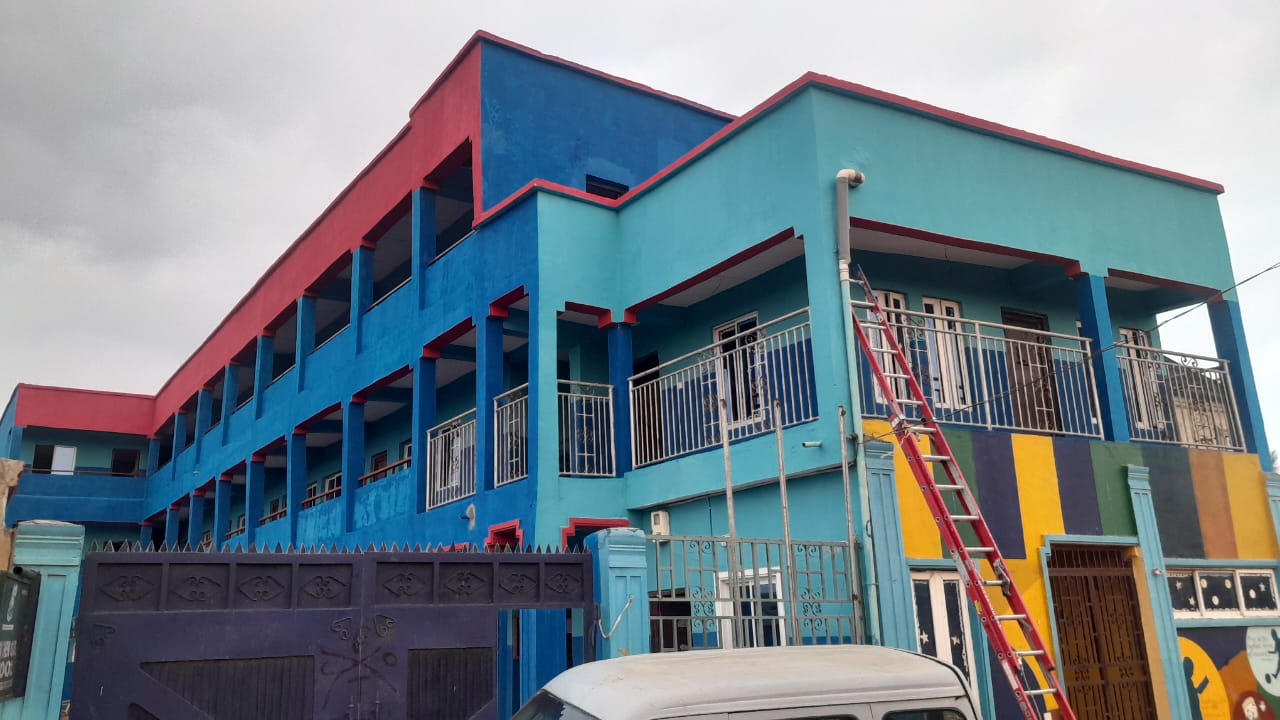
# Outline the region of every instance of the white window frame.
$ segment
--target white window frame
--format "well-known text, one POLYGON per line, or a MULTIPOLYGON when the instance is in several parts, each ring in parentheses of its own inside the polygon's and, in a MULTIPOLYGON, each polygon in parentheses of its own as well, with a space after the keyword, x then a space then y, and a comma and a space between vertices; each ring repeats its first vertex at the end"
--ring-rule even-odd
POLYGON ((932 406, 944 408, 962 408, 971 405, 970 391, 971 383, 966 366, 965 347, 960 333, 962 329, 962 317, 959 303, 948 299, 924 296, 921 300, 923 313, 930 316, 928 328, 934 332, 926 333, 926 352, 930 362, 930 380, 933 391, 932 406))
MULTIPOLYGON (((1156 415, 1155 399, 1156 387, 1156 380, 1141 361, 1142 356, 1130 354, 1143 352, 1125 348, 1123 357, 1138 357, 1140 362, 1128 364, 1129 379, 1132 387, 1126 398, 1126 402, 1132 402, 1137 406, 1131 409, 1131 419, 1135 428, 1149 430, 1154 427, 1152 420, 1156 415)), ((1150 333, 1144 330, 1120 327, 1118 331, 1121 343, 1153 350, 1150 333)))
POLYGON ((337 471, 325 476, 322 481, 323 485, 323 492, 330 492, 340 486, 342 474, 341 471, 337 471))
POLYGON ((305 495, 305 500, 310 500, 318 496, 318 483, 316 482, 307 483, 305 495))
POLYGON ((746 357, 739 361, 739 375, 736 382, 740 385, 744 380, 740 373, 748 373, 748 388, 731 387, 729 383, 729 362, 718 359, 723 354, 722 345, 727 342, 734 342, 735 346, 730 352, 741 350, 740 337, 746 333, 756 333, 752 344, 758 343, 764 337, 757 312, 751 312, 728 322, 715 326, 712 333, 714 353, 717 358, 717 387, 724 382, 724 397, 729 406, 728 417, 723 418, 726 428, 733 429, 757 425, 766 418, 769 404, 767 398, 757 396, 758 391, 753 382, 765 373, 765 360, 763 355, 757 351, 740 353, 746 357), (752 402, 753 408, 739 407, 738 400, 752 402), (742 330, 742 326, 748 321, 755 322, 752 327, 742 330), (742 412, 738 417, 732 417, 735 411, 742 412), (724 331, 730 331, 724 336, 724 331))
MULTIPOLYGON (((906 294, 898 292, 884 290, 875 292, 877 301, 883 310, 890 325, 895 331, 896 339, 901 347, 905 345, 905 335, 906 317, 895 312, 908 310, 906 294)), ((901 373, 896 357, 889 349, 879 329, 871 329, 868 337, 868 341, 883 371, 889 373, 901 373)), ((892 377, 889 381, 898 397, 906 397, 908 388, 904 379, 892 377)), ((878 383, 872 381, 876 405, 888 403, 878 383)), ((877 328, 878 326, 871 324, 867 328, 877 328)))
POLYGON ((58 475, 70 475, 74 474, 76 466, 77 446, 56 445, 55 443, 50 465, 49 474, 58 475))
MULTIPOLYGON (((960 621, 967 645, 968 657, 968 680, 970 688, 976 692, 978 688, 976 648, 974 641, 974 634, 970 618, 970 603, 963 581, 958 572, 947 570, 916 570, 911 572, 913 613, 912 617, 917 639, 921 633, 918 620, 918 613, 914 612, 914 581, 923 580, 929 582, 930 596, 932 605, 931 610, 935 632, 941 627, 950 629, 946 613, 945 584, 949 582, 955 583, 958 595, 960 621)), ((941 652, 942 648, 946 647, 946 657, 937 657, 944 662, 954 664, 950 643, 939 643, 935 637, 935 647, 941 652)))
POLYGON ((412 459, 412 439, 407 439, 399 442, 399 460, 412 459))
POLYGON ((1175 618, 1215 619, 1224 620, 1237 619, 1243 617, 1280 617, 1280 592, 1277 592, 1275 571, 1267 568, 1248 568, 1217 567, 1213 568, 1168 568, 1166 581, 1181 577, 1187 578, 1192 582, 1196 592, 1197 609, 1193 611, 1175 608, 1173 614, 1175 618), (1200 573, 1234 573, 1233 585, 1236 595, 1237 607, 1233 609, 1217 610, 1206 610, 1200 578, 1200 573), (1240 578, 1241 576, 1258 575, 1269 577, 1273 595, 1277 602, 1277 607, 1272 609, 1252 610, 1246 608, 1240 578))
POLYGON ((237 517, 236 521, 236 525, 235 529, 240 530, 244 530, 246 527, 246 513, 240 513, 237 517))
MULTIPOLYGON (((783 591, 782 572, 780 567, 775 566, 740 570, 738 574, 736 586, 755 588, 766 585, 772 588, 774 601, 778 611, 777 616, 743 616, 740 621, 751 624, 753 628, 753 637, 758 637, 766 622, 774 624, 774 633, 779 642, 775 646, 785 646, 789 644, 787 625, 787 610, 783 591)), ((716 602, 716 613, 719 618, 720 648, 727 649, 736 647, 733 629, 734 603, 741 602, 730 589, 728 572, 719 572, 718 577, 718 591, 717 596, 722 599, 716 602)), ((763 647, 763 645, 750 644, 742 647, 763 647)))

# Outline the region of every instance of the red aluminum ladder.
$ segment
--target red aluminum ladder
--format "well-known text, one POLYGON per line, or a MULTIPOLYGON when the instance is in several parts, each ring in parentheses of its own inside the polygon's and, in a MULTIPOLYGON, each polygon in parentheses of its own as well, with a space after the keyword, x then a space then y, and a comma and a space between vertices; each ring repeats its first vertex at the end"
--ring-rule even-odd
POLYGON ((969 597, 1026 720, 1043 720, 1043 710, 1036 705, 1048 696, 1054 698, 1061 720, 1076 720, 1057 677, 1053 658, 1033 621, 963 475, 889 322, 861 268, 857 269, 855 281, 865 290, 866 301, 853 301, 853 327, 889 411, 889 422, 940 531, 944 542, 960 572, 969 597), (987 588, 999 588, 1010 607, 1010 614, 997 614, 987 588), (1015 650, 1007 626, 1019 626, 1030 650, 1015 650), (948 476, 945 485, 936 482, 927 464, 938 463, 948 476), (970 527, 977 539, 976 546, 966 546, 958 529, 961 525, 970 527), (890 371, 882 367, 877 354, 889 354, 897 368, 890 371), (912 423, 903 412, 903 405, 918 409, 920 419, 912 423), (923 452, 919 445, 923 436, 931 441, 931 453, 923 452), (874 347, 870 342, 869 331, 878 333, 881 343, 874 347), (948 508, 945 498, 949 494, 955 497, 956 512, 948 508), (869 310, 869 318, 861 320, 856 309, 869 310), (894 388, 906 389, 910 397, 899 397, 894 388), (1023 663, 1027 661, 1033 672, 1024 672, 1023 663))

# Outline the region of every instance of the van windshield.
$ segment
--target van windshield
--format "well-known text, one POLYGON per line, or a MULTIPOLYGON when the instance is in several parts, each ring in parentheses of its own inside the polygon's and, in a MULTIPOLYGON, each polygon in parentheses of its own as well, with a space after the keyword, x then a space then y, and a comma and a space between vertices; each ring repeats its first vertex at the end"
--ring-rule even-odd
POLYGON ((600 718, 566 703, 546 690, 542 690, 538 693, 519 711, 513 716, 512 720, 600 720, 600 718))

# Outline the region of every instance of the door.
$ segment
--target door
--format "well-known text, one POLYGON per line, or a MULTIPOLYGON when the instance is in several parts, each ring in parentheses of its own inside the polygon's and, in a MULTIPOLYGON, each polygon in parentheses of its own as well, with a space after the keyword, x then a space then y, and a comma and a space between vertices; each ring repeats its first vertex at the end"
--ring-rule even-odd
MULTIPOLYGON (((893 310, 906 310, 906 298, 904 294, 890 291, 877 291, 876 296, 895 335, 896 340, 909 360, 916 364, 912 346, 908 341, 909 333, 907 316, 893 310)), ((876 356, 877 361, 885 372, 899 374, 903 372, 881 329, 874 322, 866 325, 869 343, 876 356)), ((896 398, 908 397, 908 390, 905 380, 892 377, 889 381, 896 398)), ((888 404, 878 383, 872 382, 875 404, 888 404)))
POLYGON ((1065 689, 1078 718, 1082 720, 1147 720, 1156 718, 1149 665, 1133 568, 1124 548, 1104 546, 1054 546, 1049 558, 1048 569, 1065 689))
POLYGON ((64 446, 58 445, 54 446, 51 464, 51 474, 68 475, 75 472, 77 448, 73 446, 64 446))
POLYGON ((1050 349, 1041 333, 1048 330, 1046 317, 1040 315, 1004 309, 1002 313, 1002 322, 1005 327, 1007 381, 1014 420, 1018 428, 1033 430, 1054 431, 1060 430, 1057 391, 1050 349), (1015 328, 1025 328, 1032 333, 1015 328))
POLYGON ((930 316, 926 321, 926 350, 928 365, 928 374, 934 407, 960 409, 969 405, 969 384, 966 363, 965 341, 962 333, 959 304, 954 301, 935 298, 922 298, 923 313, 930 316))

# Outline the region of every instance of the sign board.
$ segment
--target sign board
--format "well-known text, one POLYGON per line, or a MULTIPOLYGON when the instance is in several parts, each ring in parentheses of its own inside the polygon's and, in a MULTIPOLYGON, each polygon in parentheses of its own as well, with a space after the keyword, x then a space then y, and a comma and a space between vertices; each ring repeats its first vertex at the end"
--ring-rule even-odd
POLYGON ((32 644, 39 591, 39 574, 16 567, 14 572, 0 572, 0 701, 25 696, 28 668, 32 644))

